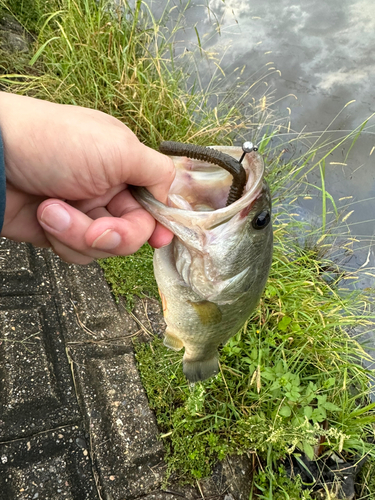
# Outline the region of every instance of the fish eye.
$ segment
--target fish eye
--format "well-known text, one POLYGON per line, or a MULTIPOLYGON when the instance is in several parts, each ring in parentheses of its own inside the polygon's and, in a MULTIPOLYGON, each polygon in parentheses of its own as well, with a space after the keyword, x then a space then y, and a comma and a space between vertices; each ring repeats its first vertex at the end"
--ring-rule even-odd
POLYGON ((260 230, 265 228, 269 223, 271 219, 269 211, 265 210, 260 212, 253 218, 252 223, 252 227, 257 230, 260 230))

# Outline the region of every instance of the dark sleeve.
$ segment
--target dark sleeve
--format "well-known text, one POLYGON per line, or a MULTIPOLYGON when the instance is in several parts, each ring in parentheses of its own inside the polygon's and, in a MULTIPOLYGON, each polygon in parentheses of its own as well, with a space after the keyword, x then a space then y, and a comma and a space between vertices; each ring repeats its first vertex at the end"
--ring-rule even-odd
POLYGON ((4 218, 5 206, 6 196, 6 183, 5 174, 4 153, 3 144, 1 135, 1 131, 0 134, 0 234, 2 229, 4 218))

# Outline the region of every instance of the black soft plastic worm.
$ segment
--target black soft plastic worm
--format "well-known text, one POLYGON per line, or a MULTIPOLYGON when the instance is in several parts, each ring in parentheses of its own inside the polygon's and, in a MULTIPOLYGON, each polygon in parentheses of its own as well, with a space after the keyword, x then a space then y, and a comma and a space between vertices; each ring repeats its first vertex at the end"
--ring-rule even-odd
POLYGON ((170 141, 165 141, 160 144, 159 148, 161 153, 174 156, 185 156, 194 159, 201 160, 218 165, 228 171, 232 175, 233 180, 227 200, 226 206, 228 206, 239 199, 242 195, 246 184, 246 173, 239 161, 227 154, 221 152, 212 148, 170 141))

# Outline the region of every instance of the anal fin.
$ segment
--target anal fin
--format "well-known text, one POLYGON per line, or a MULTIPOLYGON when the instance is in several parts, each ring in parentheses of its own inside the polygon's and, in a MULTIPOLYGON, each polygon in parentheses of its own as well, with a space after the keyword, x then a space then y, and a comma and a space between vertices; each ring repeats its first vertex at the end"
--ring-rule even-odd
POLYGON ((177 351, 181 350, 184 346, 183 342, 176 336, 167 328, 164 335, 164 339, 163 342, 165 346, 173 350, 177 351))

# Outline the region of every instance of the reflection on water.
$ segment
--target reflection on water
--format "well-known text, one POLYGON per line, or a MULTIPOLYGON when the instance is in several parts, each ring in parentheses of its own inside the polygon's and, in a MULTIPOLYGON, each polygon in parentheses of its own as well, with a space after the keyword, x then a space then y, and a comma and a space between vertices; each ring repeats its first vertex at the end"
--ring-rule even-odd
MULTIPOLYGON (((215 53, 225 73, 229 75, 237 68, 247 67, 239 78, 239 70, 231 75, 232 84, 246 82, 249 86, 260 77, 268 73, 261 81, 266 81, 253 90, 261 94, 266 90, 276 103, 277 113, 282 116, 290 115, 291 129, 300 132, 324 131, 328 128, 337 131, 324 133, 321 140, 338 140, 357 127, 375 111, 375 3, 371 0, 332 0, 328 3, 317 0, 306 2, 292 2, 288 0, 203 0, 197 1, 175 0, 168 5, 175 5, 176 9, 169 9, 171 21, 177 19, 179 13, 188 5, 184 15, 184 29, 178 32, 175 55, 196 51, 201 44, 204 55, 197 63, 202 85, 208 85, 217 69, 210 56, 215 53)), ((375 225, 375 129, 375 120, 370 120, 365 129, 346 158, 351 142, 340 145, 326 160, 326 187, 336 200, 352 196, 353 212, 348 220, 354 235, 372 237, 375 225)), ((356 258, 360 266, 367 258, 367 251, 358 250, 356 258)), ((305 205, 310 211, 319 211, 320 204, 311 201, 305 205)), ((298 156, 296 150, 304 148, 291 142, 288 149, 298 156)), ((313 184, 320 185, 320 178, 318 172, 310 177, 313 184)), ((153 6, 156 15, 161 14, 160 2, 154 1, 153 6)), ((296 134, 283 135, 283 142, 295 139, 296 134)))

